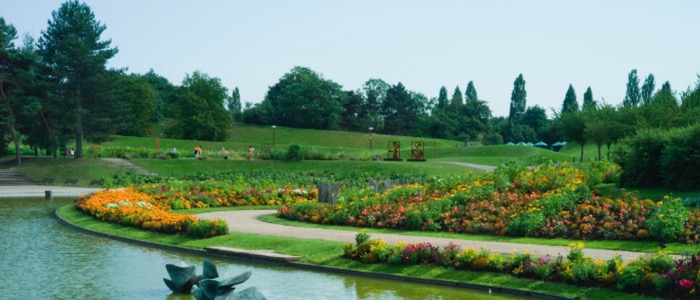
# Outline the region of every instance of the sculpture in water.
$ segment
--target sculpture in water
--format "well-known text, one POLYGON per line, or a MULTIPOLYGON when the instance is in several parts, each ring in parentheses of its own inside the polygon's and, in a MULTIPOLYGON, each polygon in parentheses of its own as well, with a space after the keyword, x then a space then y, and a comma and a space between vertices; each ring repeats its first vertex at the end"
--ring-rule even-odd
POLYGON ((243 299, 248 300, 263 300, 267 299, 255 287, 251 287, 239 292, 234 293, 234 286, 243 282, 250 278, 252 273, 248 271, 232 278, 220 279, 215 265, 206 258, 203 263, 203 273, 200 275, 196 275, 196 265, 183 267, 167 264, 166 269, 171 279, 164 278, 166 285, 175 293, 191 293, 198 300, 225 300, 234 299, 239 300, 243 299))

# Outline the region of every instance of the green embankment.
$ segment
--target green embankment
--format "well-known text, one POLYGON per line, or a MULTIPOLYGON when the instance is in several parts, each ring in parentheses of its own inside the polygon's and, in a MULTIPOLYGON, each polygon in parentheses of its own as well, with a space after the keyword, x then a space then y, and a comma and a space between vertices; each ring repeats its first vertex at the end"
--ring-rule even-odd
POLYGON ((284 238, 260 235, 238 233, 234 232, 228 235, 204 239, 196 239, 175 235, 160 234, 98 221, 77 211, 71 205, 59 209, 59 214, 65 219, 72 223, 85 228, 119 236, 163 244, 188 248, 201 249, 207 246, 225 246, 244 249, 269 249, 284 254, 302 256, 302 262, 324 266, 368 272, 434 279, 524 290, 577 299, 651 299, 633 295, 600 288, 579 287, 563 284, 523 279, 496 273, 459 271, 441 267, 433 267, 420 265, 410 266, 371 265, 341 258, 344 243, 292 238, 284 238))

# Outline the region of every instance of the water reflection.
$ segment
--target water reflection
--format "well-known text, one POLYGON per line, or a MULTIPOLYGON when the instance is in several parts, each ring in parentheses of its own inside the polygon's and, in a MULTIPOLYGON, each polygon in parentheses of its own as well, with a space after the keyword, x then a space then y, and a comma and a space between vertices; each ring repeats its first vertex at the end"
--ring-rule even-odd
MULTIPOLYGON (((72 199, 56 199, 52 202, 41 199, 0 199, 0 256, 4 262, 0 266, 0 281, 4 284, 0 296, 4 299, 164 299, 172 300, 193 299, 190 295, 172 295, 161 279, 168 276, 164 266, 169 263, 196 264, 200 273, 202 257, 138 246, 81 233, 60 224, 53 217, 53 209, 72 203, 72 199)), ((237 288, 242 289, 255 286, 270 299, 494 299, 514 299, 513 295, 493 295, 456 288, 433 286, 412 283, 298 270, 282 267, 213 259, 223 277, 239 274, 248 270, 253 271, 253 276, 237 288)))

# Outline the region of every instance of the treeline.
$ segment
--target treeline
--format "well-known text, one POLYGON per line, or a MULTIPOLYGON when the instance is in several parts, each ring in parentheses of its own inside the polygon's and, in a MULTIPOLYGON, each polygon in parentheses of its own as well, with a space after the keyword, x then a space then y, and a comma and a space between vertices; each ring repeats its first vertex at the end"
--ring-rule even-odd
POLYGON ((583 144, 594 143, 599 147, 598 160, 603 157, 600 149, 606 146, 610 159, 610 146, 647 128, 672 129, 696 124, 700 110, 700 83, 679 93, 666 81, 658 90, 652 73, 641 84, 635 69, 628 74, 627 94, 620 105, 614 106, 595 99, 591 87, 587 87, 580 104, 572 84, 564 94, 561 108, 552 109, 553 117, 549 118, 543 107, 527 105, 526 81, 522 73, 514 79, 508 117, 493 117, 487 101, 478 97, 476 85, 470 80, 463 89, 455 87, 451 95, 444 86, 437 90, 437 97, 430 97, 411 90, 400 82, 388 83, 380 79, 368 79, 359 90, 343 90, 341 85, 306 67, 294 67, 269 88, 263 100, 254 105, 247 101, 244 106, 237 87, 229 92, 219 79, 198 71, 188 74, 180 85, 173 84, 152 70, 145 74, 129 74, 123 69, 107 69, 106 64, 119 50, 100 37, 106 26, 97 21, 87 4, 68 0, 55 11, 37 42, 27 35, 18 46, 16 29, 0 17, 0 132, 3 136, 3 146, 25 144, 54 156, 74 142, 76 157, 82 157, 83 138, 93 142, 105 141, 115 134, 139 136, 153 135, 152 128, 158 129, 158 135, 171 138, 221 141, 227 139, 228 130, 234 122, 300 128, 340 130, 438 138, 492 144, 542 141, 550 145, 559 141, 577 141, 581 146, 581 160, 583 160, 583 144))

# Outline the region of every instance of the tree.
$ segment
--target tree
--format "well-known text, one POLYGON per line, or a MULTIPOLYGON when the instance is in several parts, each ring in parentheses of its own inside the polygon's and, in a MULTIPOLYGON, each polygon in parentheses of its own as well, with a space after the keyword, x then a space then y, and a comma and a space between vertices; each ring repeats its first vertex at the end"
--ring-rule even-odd
POLYGON ((565 98, 563 102, 562 109, 562 113, 567 112, 577 112, 578 110, 578 103, 576 98, 577 98, 574 90, 571 84, 570 84, 566 93, 565 98))
POLYGON ((655 79, 653 74, 649 74, 642 86, 640 95, 641 97, 641 103, 644 104, 648 104, 650 101, 653 95, 655 87, 655 79))
POLYGON ((165 117, 175 117, 178 113, 176 103, 178 91, 178 87, 169 82, 166 78, 156 74, 154 70, 150 69, 147 73, 141 76, 150 84, 154 93, 154 102, 156 106, 156 110, 152 119, 153 121, 160 122, 165 117))
MULTIPOLYGON (((351 131, 362 131, 366 129, 365 127, 366 123, 361 117, 361 113, 364 100, 361 93, 352 91, 347 91, 346 101, 344 105, 341 113, 340 122, 340 128, 344 130, 351 131)), ((367 126, 368 129, 371 126, 367 126)))
POLYGON ((387 91, 385 101, 383 102, 381 111, 384 121, 384 132, 388 134, 398 135, 414 133, 422 115, 424 107, 421 101, 426 99, 423 95, 408 92, 401 82, 390 87, 387 91))
POLYGON ((586 111, 591 109, 595 109, 597 105, 596 101, 593 98, 593 94, 590 86, 589 86, 583 96, 583 98, 582 111, 586 111))
POLYGON ((446 108, 448 101, 448 94, 447 90, 445 86, 442 86, 439 91, 439 95, 437 101, 436 109, 440 110, 446 108))
POLYGON ((509 120, 516 123, 518 122, 521 114, 525 112, 526 106, 526 99, 527 93, 525 89, 525 81, 521 73, 514 82, 514 86, 513 90, 511 94, 511 98, 509 116, 509 120))
POLYGON ((596 144, 598 152, 597 159, 602 161, 601 150, 602 146, 607 142, 611 141, 613 137, 612 135, 614 131, 613 126, 616 126, 615 117, 615 108, 607 104, 602 106, 599 108, 594 107, 591 109, 584 110, 585 128, 585 134, 588 140, 592 141, 596 144))
POLYGON ((473 81, 469 81, 465 93, 465 100, 467 103, 478 100, 477 92, 474 86, 473 81))
POLYGON ((345 99, 346 93, 342 91, 340 85, 332 81, 324 79, 318 74, 309 68, 296 66, 279 80, 274 86, 270 87, 263 102, 267 103, 272 110, 273 122, 278 125, 296 128, 329 129, 337 126, 345 99))
MULTIPOLYGON (((14 45, 14 41, 17 37, 17 32, 13 25, 6 23, 4 18, 0 17, 0 99, 2 99, 2 106, 0 106, 0 126, 5 127, 9 130, 15 147, 16 157, 16 162, 21 165, 21 157, 19 149, 20 145, 19 138, 20 134, 17 129, 17 121, 18 115, 16 111, 22 107, 16 96, 11 95, 16 88, 20 84, 17 77, 20 76, 22 66, 21 59, 17 50, 14 45)), ((5 146, 3 137, 2 147, 5 146)))
POLYGON ((680 108, 674 92, 672 90, 669 82, 667 80, 648 102, 648 103, 640 108, 641 114, 644 118, 646 127, 661 128, 669 128, 679 126, 684 124, 683 120, 680 119, 680 108))
POLYGON ((585 133, 586 126, 584 117, 583 113, 575 111, 568 111, 566 112, 562 112, 558 120, 558 125, 560 129, 563 133, 568 139, 579 143, 580 147, 580 157, 579 161, 582 162, 584 154, 584 147, 587 141, 587 137, 585 133))
POLYGON ((59 118, 64 117, 66 122, 70 124, 66 129, 74 135, 76 143, 76 158, 82 157, 82 139, 84 135, 102 136, 101 132, 88 132, 100 128, 113 129, 102 125, 111 123, 110 118, 89 118, 89 121, 99 122, 103 124, 87 123, 89 115, 102 115, 107 112, 100 104, 102 99, 95 94, 96 85, 100 83, 98 76, 105 71, 107 61, 113 57, 119 51, 115 48, 110 48, 111 40, 101 41, 100 36, 107 27, 95 20, 94 14, 88 6, 76 0, 63 3, 58 11, 52 13, 53 20, 49 20, 47 30, 43 31, 38 42, 39 52, 43 60, 49 67, 57 89, 54 95, 59 97, 63 116, 53 116, 59 118))
POLYGON ((391 85, 380 79, 370 79, 365 82, 362 88, 364 95, 365 103, 362 112, 363 119, 367 119, 368 127, 373 127, 376 132, 381 132, 383 129, 383 122, 380 111, 382 104, 386 98, 387 92, 391 85))
POLYGON ((522 124, 528 126, 534 130, 540 140, 541 140, 540 135, 541 131, 548 125, 548 121, 545 109, 544 109, 537 105, 532 107, 528 107, 522 117, 522 124))
POLYGON ((457 86, 454 91, 451 100, 450 105, 451 109, 455 111, 459 111, 459 110, 464 104, 462 93, 459 87, 457 86))
POLYGON ((227 108, 230 113, 231 113, 233 121, 238 121, 242 120, 242 106, 240 96, 240 92, 238 88, 239 87, 235 87, 232 92, 230 97, 228 99, 227 104, 227 108))
POLYGON ((112 89, 111 97, 111 101, 121 104, 121 113, 113 112, 118 116, 116 118, 119 129, 117 133, 122 135, 139 136, 146 136, 148 128, 156 111, 156 93, 148 81, 143 77, 135 74, 129 75, 122 74, 121 72, 114 72, 114 85, 108 88, 112 89))
POLYGON ((223 105, 228 93, 226 88, 221 83, 220 78, 212 78, 196 70, 192 75, 188 75, 183 79, 182 88, 182 93, 178 96, 177 105, 179 111, 179 115, 175 126, 166 130, 169 136, 186 139, 214 141, 222 141, 226 139, 231 125, 231 116, 223 105))
POLYGON ((628 80, 627 84, 626 95, 622 103, 626 106, 637 107, 640 101, 641 96, 639 88, 639 80, 637 76, 637 70, 633 69, 628 76, 628 80))

